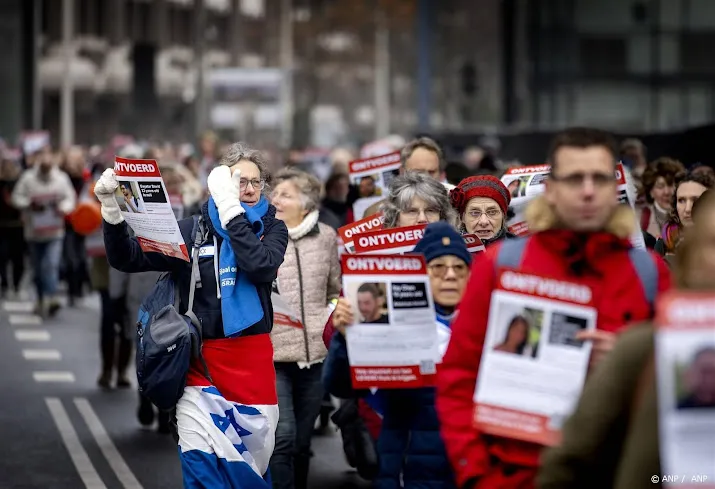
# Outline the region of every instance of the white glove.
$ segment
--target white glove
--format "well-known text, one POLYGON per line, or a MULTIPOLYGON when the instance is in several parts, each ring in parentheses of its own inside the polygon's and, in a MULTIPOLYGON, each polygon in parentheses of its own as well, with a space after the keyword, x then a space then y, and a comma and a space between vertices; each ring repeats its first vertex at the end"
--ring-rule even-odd
POLYGON ((108 168, 102 174, 99 180, 95 183, 94 192, 101 204, 101 213, 104 220, 109 224, 116 225, 124 221, 119 205, 116 199, 115 192, 119 185, 113 168, 108 168))
POLYGON ((240 201, 240 179, 241 175, 238 169, 231 176, 231 169, 227 166, 223 165, 219 165, 211 171, 208 177, 207 182, 208 189, 217 207, 222 226, 225 230, 229 222, 237 216, 245 212, 240 201))

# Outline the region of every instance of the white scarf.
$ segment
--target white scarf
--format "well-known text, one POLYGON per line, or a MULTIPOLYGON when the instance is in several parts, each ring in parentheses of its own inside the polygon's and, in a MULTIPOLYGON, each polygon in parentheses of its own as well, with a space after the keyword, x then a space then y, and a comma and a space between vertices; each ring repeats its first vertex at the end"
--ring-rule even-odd
POLYGON ((314 210, 305 216, 302 222, 297 226, 293 228, 288 228, 288 233, 291 240, 298 240, 306 235, 314 228, 318 221, 319 214, 319 210, 314 210))

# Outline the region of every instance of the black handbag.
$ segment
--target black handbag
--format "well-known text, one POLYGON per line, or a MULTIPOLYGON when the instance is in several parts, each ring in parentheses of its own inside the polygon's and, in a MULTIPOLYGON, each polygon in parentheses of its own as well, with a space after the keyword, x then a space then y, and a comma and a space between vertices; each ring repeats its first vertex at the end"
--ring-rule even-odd
POLYGON ((364 479, 370 481, 374 480, 378 473, 378 457, 375 444, 367 428, 358 411, 358 399, 354 398, 342 401, 339 409, 332 415, 331 419, 341 432, 343 444, 343 449, 349 465, 357 470, 358 474, 364 479))

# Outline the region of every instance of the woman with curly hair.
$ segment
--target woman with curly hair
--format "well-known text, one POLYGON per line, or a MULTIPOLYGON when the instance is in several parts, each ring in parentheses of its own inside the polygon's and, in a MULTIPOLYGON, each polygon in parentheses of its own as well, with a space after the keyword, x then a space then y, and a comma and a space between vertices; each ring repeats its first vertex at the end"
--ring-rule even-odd
POLYGON ((640 211, 639 220, 641 229, 657 239, 661 237, 661 231, 667 222, 670 214, 675 186, 676 176, 684 172, 685 168, 681 162, 667 157, 663 157, 651 162, 643 172, 641 194, 648 204, 640 211))
POLYGON ((698 173, 688 173, 679 175, 676 182, 669 219, 662 229, 661 236, 656 245, 656 251, 667 257, 674 254, 681 240, 684 229, 693 225, 692 217, 693 205, 705 191, 715 186, 715 178, 708 174, 698 173))
POLYGON ((384 213, 384 229, 445 221, 457 228, 459 219, 450 203, 446 188, 438 181, 424 174, 415 172, 406 172, 405 174, 394 178, 390 185, 388 198, 384 201, 381 207, 384 213))

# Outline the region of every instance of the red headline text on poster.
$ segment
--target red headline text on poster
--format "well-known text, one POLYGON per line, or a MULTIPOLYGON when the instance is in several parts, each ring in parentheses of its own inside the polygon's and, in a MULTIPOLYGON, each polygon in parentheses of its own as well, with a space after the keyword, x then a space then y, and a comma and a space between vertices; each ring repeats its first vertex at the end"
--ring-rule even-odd
POLYGON ((142 250, 145 252, 156 252, 187 261, 190 261, 187 248, 185 244, 177 245, 176 246, 169 243, 165 243, 154 240, 150 240, 146 238, 137 236, 138 241, 142 250))
POLYGON ((467 247, 467 250, 471 253, 475 253, 485 251, 485 247, 481 239, 475 234, 464 234, 463 238, 467 247))
POLYGON ((661 296, 656 305, 656 323, 660 329, 684 330, 715 329, 715 302, 712 294, 705 292, 689 292, 671 291, 661 296))
POLYGON ((527 221, 522 221, 513 224, 508 227, 508 231, 513 234, 517 236, 524 236, 529 234, 529 229, 527 221))
POLYGON ((624 185, 627 183, 626 180, 626 175, 624 169, 624 167, 622 163, 618 163, 616 166, 615 174, 616 180, 618 185, 624 185))
POLYGON ((351 366, 351 373, 353 388, 357 389, 380 388, 414 388, 432 386, 435 384, 436 374, 431 374, 425 375, 420 373, 420 366, 351 366))
POLYGON ((405 255, 342 255, 341 262, 343 274, 356 275, 419 275, 428 273, 424 255, 418 254, 407 254, 405 255))
POLYGON ((378 213, 364 218, 348 225, 338 228, 338 234, 345 244, 351 243, 353 240, 353 236, 370 231, 381 229, 384 221, 384 217, 382 213, 378 213))
POLYGON ((523 273, 511 270, 501 270, 498 275, 497 289, 501 290, 554 300, 585 306, 591 306, 593 297, 590 287, 583 285, 540 276, 523 273))
POLYGON ((505 173, 505 175, 518 175, 536 173, 545 172, 549 172, 551 167, 547 163, 542 165, 535 165, 508 169, 505 173))
POLYGON ((546 446, 554 446, 561 442, 561 432, 550 428, 547 416, 481 403, 476 403, 474 413, 474 424, 476 428, 486 433, 497 436, 525 441, 546 446))
POLYGON ((157 162, 155 160, 143 159, 129 159, 116 156, 115 159, 114 170, 117 177, 161 177, 157 162))
POLYGON ((400 151, 394 152, 374 157, 356 160, 349 162, 349 174, 355 174, 373 170, 378 172, 390 167, 394 167, 401 163, 400 151))
POLYGON ((354 247, 357 254, 384 251, 407 247, 412 248, 422 239, 426 225, 416 225, 411 226, 387 229, 382 229, 354 235, 354 247))

